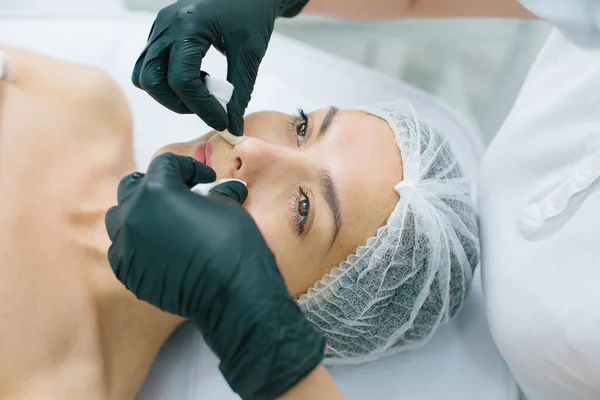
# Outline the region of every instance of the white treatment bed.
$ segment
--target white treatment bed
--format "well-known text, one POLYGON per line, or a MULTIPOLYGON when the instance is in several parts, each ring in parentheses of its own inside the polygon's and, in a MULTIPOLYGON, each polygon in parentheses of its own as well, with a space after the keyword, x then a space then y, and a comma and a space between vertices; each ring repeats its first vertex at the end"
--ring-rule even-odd
MULTIPOLYGON (((392 356, 369 364, 330 369, 333 376, 349 400, 391 399, 428 400, 516 400, 518 396, 516 385, 493 343, 486 322, 478 270, 472 291, 459 318, 441 329, 424 348, 392 356)), ((176 115, 165 109, 130 83, 130 74, 136 58, 143 48, 154 16, 149 14, 121 13, 111 16, 48 16, 16 14, 0 14, 0 43, 23 47, 61 58, 95 65, 110 73, 122 87, 130 101, 135 123, 135 157, 140 170, 145 169, 153 152, 166 143, 194 138, 209 129, 197 117, 176 115)), ((466 171, 475 177, 483 150, 478 134, 469 123, 430 97, 406 85, 374 72, 275 34, 262 66, 249 111, 271 109, 289 112, 300 106, 308 110, 329 105, 344 107, 401 98, 409 99, 422 116, 446 134, 466 171)), ((217 368, 217 361, 192 325, 186 325, 176 332, 164 347, 137 398, 141 400, 164 399, 199 399, 223 400, 239 398, 228 389, 217 368)), ((218 53, 212 52, 202 67, 214 76, 223 77, 225 73, 225 61, 218 53)))

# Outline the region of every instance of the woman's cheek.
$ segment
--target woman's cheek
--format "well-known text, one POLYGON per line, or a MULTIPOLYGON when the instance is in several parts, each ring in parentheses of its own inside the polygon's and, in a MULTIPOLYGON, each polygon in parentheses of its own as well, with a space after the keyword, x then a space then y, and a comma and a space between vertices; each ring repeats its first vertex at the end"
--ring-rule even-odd
POLYGON ((265 240, 269 248, 273 253, 279 269, 288 290, 292 296, 297 297, 305 291, 307 283, 306 276, 298 266, 305 262, 303 255, 299 248, 295 238, 288 232, 289 228, 286 224, 282 210, 268 209, 261 207, 253 207, 252 202, 244 206, 249 213, 253 218, 265 240))
POLYGON ((273 213, 261 206, 255 206, 257 203, 257 199, 252 196, 252 190, 250 189, 249 198, 243 206, 250 215, 251 215, 269 247, 273 253, 277 253, 279 248, 280 250, 283 244, 280 235, 277 235, 278 230, 281 231, 282 225, 277 226, 277 221, 275 221, 272 215, 273 213))

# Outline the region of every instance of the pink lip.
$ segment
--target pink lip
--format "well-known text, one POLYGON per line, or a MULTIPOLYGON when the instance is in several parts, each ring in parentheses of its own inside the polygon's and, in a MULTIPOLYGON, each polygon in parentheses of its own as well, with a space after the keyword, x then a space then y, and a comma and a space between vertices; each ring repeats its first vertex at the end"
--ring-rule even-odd
POLYGON ((198 144, 194 152, 194 158, 198 161, 211 167, 212 167, 212 154, 213 150, 210 142, 203 142, 198 144))

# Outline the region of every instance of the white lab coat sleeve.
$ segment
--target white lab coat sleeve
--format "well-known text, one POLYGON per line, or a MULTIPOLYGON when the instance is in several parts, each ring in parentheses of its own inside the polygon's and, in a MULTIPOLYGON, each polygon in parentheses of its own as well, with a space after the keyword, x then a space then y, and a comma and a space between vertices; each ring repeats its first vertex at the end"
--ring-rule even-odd
POLYGON ((553 31, 532 68, 506 121, 487 149, 479 171, 478 199, 482 253, 481 269, 488 321, 495 343, 528 400, 600 400, 600 245, 600 64, 600 52, 575 45, 560 32, 553 31))
POLYGON ((519 0, 522 5, 532 13, 552 24, 562 31, 565 36, 578 45, 584 47, 593 47, 600 48, 600 0, 519 0))

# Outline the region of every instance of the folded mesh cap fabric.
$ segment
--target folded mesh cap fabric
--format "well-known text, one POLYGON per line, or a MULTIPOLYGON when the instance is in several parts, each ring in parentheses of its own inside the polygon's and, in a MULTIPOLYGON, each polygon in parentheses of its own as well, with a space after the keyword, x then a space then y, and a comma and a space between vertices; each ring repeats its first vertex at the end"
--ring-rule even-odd
POLYGON ((402 156, 404 176, 402 181, 394 187, 400 198, 386 224, 378 230, 377 234, 300 297, 299 303, 306 316, 327 338, 326 364, 359 363, 376 359, 384 355, 422 347, 438 328, 458 313, 469 290, 474 270, 478 263, 480 255, 476 209, 470 197, 471 181, 465 177, 446 140, 418 117, 410 103, 402 100, 360 109, 385 120, 391 127, 402 156))

